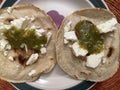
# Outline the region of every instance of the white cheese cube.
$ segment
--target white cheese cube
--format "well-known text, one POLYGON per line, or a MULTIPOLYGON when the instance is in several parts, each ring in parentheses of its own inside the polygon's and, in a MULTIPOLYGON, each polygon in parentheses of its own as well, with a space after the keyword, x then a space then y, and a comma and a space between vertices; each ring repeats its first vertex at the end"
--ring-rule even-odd
POLYGON ((33 17, 24 16, 26 17, 23 17, 16 19, 12 21, 11 20, 11 25, 16 27, 19 28, 25 28, 27 26, 28 22, 34 20, 35 19, 33 15, 33 17))
POLYGON ((8 13, 11 13, 13 9, 13 7, 8 7, 7 10, 8 13))
POLYGON ((104 65, 107 61, 107 58, 105 56, 102 60, 102 62, 104 65))
POLYGON ((37 26, 33 25, 29 28, 32 29, 36 29, 36 27, 37 26))
POLYGON ((75 42, 72 46, 72 48, 73 52, 76 57, 81 56, 85 56, 88 52, 88 51, 80 47, 81 46, 77 43, 79 42, 75 42))
POLYGON ((11 20, 11 25, 17 27, 18 28, 22 28, 23 23, 25 22, 26 18, 21 17, 21 18, 13 20, 12 22, 11 20))
POLYGON ((68 40, 64 39, 64 44, 68 44, 70 42, 68 40))
POLYGON ((89 56, 87 56, 87 59, 86 66, 92 68, 96 68, 101 62, 102 58, 104 55, 104 51, 98 54, 93 54, 89 56))
POLYGON ((5 24, 0 22, 0 30, 9 29, 11 28, 11 25, 7 25, 5 24))
POLYGON ((40 29, 41 27, 42 26, 33 25, 29 28, 32 29, 40 29))
POLYGON ((46 54, 47 51, 45 47, 43 47, 40 49, 41 53, 42 54, 46 54))
POLYGON ((7 44, 5 48, 5 49, 10 50, 11 49, 11 45, 9 44, 7 44))
POLYGON ((30 65, 37 61, 39 55, 37 54, 39 53, 36 53, 31 55, 26 63, 26 65, 30 65))
POLYGON ((101 33, 106 33, 112 31, 116 29, 116 26, 115 25, 117 24, 117 20, 114 18, 113 18, 109 20, 104 23, 97 25, 98 30, 99 29, 101 33))
POLYGON ((67 32, 71 30, 71 26, 72 22, 70 21, 69 21, 64 28, 64 31, 67 32))
POLYGON ((36 73, 36 70, 31 70, 28 74, 28 76, 31 76, 36 73))
POLYGON ((3 54, 5 56, 9 55, 8 54, 8 51, 4 51, 3 54))
POLYGON ((35 31, 37 36, 42 36, 42 34, 45 34, 46 30, 42 29, 36 29, 35 31))
POLYGON ((26 16, 23 18, 27 18, 26 19, 31 21, 35 20, 35 17, 34 16, 30 17, 26 16))
POLYGON ((0 51, 3 51, 8 43, 9 42, 4 39, 1 39, 0 42, 0 51))
POLYGON ((75 32, 76 31, 68 31, 70 32, 65 32, 64 34, 64 38, 67 40, 76 41, 77 39, 75 32))
POLYGON ((14 61, 14 58, 11 56, 10 56, 8 58, 10 61, 14 61))

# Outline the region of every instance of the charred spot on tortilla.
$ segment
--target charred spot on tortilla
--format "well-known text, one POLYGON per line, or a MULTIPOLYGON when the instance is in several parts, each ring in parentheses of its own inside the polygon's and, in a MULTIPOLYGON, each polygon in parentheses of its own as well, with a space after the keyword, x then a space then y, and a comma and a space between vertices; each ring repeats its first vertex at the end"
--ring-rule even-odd
POLYGON ((5 22, 8 24, 15 19, 11 18, 7 18, 6 17, 5 22))
POLYGON ((52 30, 52 28, 48 27, 49 28, 45 28, 48 30, 52 30))
POLYGON ((114 48, 113 47, 109 47, 109 49, 107 50, 109 50, 107 54, 108 59, 113 53, 114 51, 114 48))
POLYGON ((14 56, 15 60, 19 60, 18 61, 21 65, 26 66, 26 63, 31 55, 34 53, 40 53, 40 50, 39 52, 36 50, 32 49, 28 49, 27 53, 25 50, 26 49, 21 48, 19 49, 14 49, 14 51, 16 55, 14 56))
POLYGON ((103 38, 102 40, 101 35, 97 27, 91 22, 87 20, 83 20, 83 21, 78 22, 75 27, 75 29, 76 35, 79 41, 79 45, 83 48, 87 50, 88 50, 89 54, 91 54, 96 53, 96 54, 101 52, 103 49, 103 38))
MULTIPOLYGON (((81 60, 86 62, 87 58, 86 56, 88 55, 84 56, 79 56, 74 58, 79 58, 79 61, 81 61, 81 60)), ((72 56, 74 57, 73 53, 72 56)), ((73 61, 74 61, 74 60, 73 59, 73 61)))
POLYGON ((89 56, 90 54, 91 53, 87 53, 86 56, 89 56))
POLYGON ((19 62, 21 65, 25 65, 25 64, 28 59, 28 58, 23 57, 25 56, 19 55, 18 58, 19 62))

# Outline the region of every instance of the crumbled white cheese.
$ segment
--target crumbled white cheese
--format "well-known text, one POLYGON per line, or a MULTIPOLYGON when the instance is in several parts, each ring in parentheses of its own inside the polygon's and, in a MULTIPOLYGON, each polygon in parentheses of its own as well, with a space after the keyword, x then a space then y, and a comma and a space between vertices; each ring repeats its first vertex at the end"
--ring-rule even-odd
POLYGON ((41 44, 41 47, 45 46, 43 45, 45 44, 41 44))
POLYGON ((64 39, 64 44, 68 44, 70 42, 68 40, 64 39))
POLYGON ((117 20, 114 18, 113 18, 109 20, 104 23, 97 25, 98 30, 99 29, 101 33, 106 33, 112 31, 116 29, 116 26, 115 25, 117 24, 117 20))
POLYGON ((33 16, 29 19, 32 21, 36 20, 35 19, 35 17, 33 16))
POLYGON ((9 44, 7 44, 5 48, 5 49, 10 50, 11 49, 11 45, 9 44))
POLYGON ((27 18, 26 19, 31 21, 35 20, 35 17, 34 16, 30 17, 26 16, 23 18, 27 18))
POLYGON ((105 56, 102 60, 103 65, 105 63, 106 63, 107 60, 105 56))
POLYGON ((70 21, 69 21, 64 28, 64 32, 67 32, 71 30, 71 26, 72 22, 70 21))
POLYGON ((14 61, 14 58, 11 56, 10 56, 8 58, 10 61, 14 61))
POLYGON ((77 39, 75 32, 76 31, 68 31, 70 32, 65 32, 64 34, 64 38, 67 40, 76 41, 77 39))
POLYGON ((26 18, 21 17, 21 18, 16 19, 12 21, 11 20, 11 25, 17 27, 18 28, 22 28, 23 23, 25 22, 26 18))
POLYGON ((72 48, 72 45, 68 45, 69 48, 72 48))
POLYGON ((20 46, 21 48, 25 48, 25 51, 28 52, 28 49, 26 44, 24 43, 23 42, 20 46))
POLYGON ((38 57, 39 57, 38 53, 33 54, 31 55, 26 63, 26 65, 30 65, 37 61, 38 57))
POLYGON ((11 13, 13 9, 13 7, 8 7, 7 10, 8 13, 11 13))
POLYGON ((33 25, 29 28, 32 29, 40 29, 42 27, 34 25, 33 25))
POLYGON ((81 46, 77 43, 79 42, 75 42, 72 46, 72 48, 73 52, 76 57, 81 56, 85 56, 88 52, 88 51, 80 47, 81 46))
POLYGON ((52 37, 52 33, 50 32, 48 32, 47 35, 47 45, 48 43, 49 42, 51 37, 52 37))
POLYGON ((36 73, 36 70, 31 70, 28 74, 28 76, 31 76, 36 73))
POLYGON ((101 62, 102 58, 104 55, 104 51, 98 54, 93 54, 89 56, 87 56, 87 59, 86 66, 92 68, 96 68, 101 62))
POLYGON ((16 27, 19 28, 25 28, 27 24, 27 22, 28 24, 30 20, 31 21, 35 19, 33 15, 33 17, 24 16, 26 17, 23 17, 16 19, 12 21, 11 20, 11 25, 16 27))
POLYGON ((0 16, 0 19, 2 19, 6 17, 0 16))
POLYGON ((0 30, 9 29, 11 28, 11 25, 7 25, 1 22, 0 23, 0 30))
POLYGON ((20 48, 24 48, 26 44, 24 43, 23 42, 20 46, 20 48))
POLYGON ((19 66, 18 64, 16 67, 17 70, 20 70, 21 68, 20 64, 19 66))
POLYGON ((36 29, 36 27, 37 26, 33 25, 29 28, 32 29, 36 29))
POLYGON ((5 56, 9 55, 8 54, 8 51, 4 51, 3 54, 5 56))
POLYGON ((46 30, 42 29, 37 29, 35 30, 36 34, 36 35, 41 36, 44 34, 45 34, 46 30))
POLYGON ((46 54, 47 51, 45 47, 43 47, 40 49, 41 53, 42 54, 46 54))
POLYGON ((8 43, 9 42, 4 39, 1 39, 0 42, 0 51, 3 51, 8 43))

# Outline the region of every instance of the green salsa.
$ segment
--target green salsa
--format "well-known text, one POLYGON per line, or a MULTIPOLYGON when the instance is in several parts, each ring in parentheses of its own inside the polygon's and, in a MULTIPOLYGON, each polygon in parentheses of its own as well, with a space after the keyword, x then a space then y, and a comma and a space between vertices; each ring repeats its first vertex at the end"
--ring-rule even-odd
POLYGON ((93 54, 96 53, 94 54, 100 53, 103 49, 104 48, 103 44, 103 40, 100 33, 98 29, 92 22, 85 20, 81 21, 80 22, 76 24, 75 28, 75 32, 79 41, 79 45, 83 48, 87 50, 88 50, 89 54, 93 54))
POLYGON ((15 27, 11 27, 10 29, 6 30, 3 31, 4 36, 5 36, 9 43, 10 43, 11 47, 15 49, 20 48, 21 44, 25 43, 26 44, 28 49, 32 49, 39 50, 40 49, 42 44, 46 44, 47 42, 47 37, 45 35, 39 36, 37 36, 34 29, 28 30, 23 29, 19 29, 15 27))

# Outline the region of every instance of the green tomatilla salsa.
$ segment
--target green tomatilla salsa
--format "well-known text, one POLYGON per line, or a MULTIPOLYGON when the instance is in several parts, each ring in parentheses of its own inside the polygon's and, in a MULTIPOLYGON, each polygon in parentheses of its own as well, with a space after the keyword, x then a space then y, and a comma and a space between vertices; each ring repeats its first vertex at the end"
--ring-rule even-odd
POLYGON ((47 37, 45 35, 39 36, 37 36, 34 29, 29 29, 31 30, 27 29, 29 30, 21 29, 19 29, 15 27, 10 27, 12 28, 3 31, 3 34, 6 38, 10 44, 12 48, 17 49, 18 48, 19 49, 22 44, 25 43, 26 44, 28 49, 31 49, 40 50, 42 44, 43 45, 47 43, 47 37))
POLYGON ((75 28, 75 32, 77 37, 79 41, 79 45, 83 48, 87 50, 89 53, 90 54, 96 54, 101 52, 104 48, 104 43, 102 37, 102 35, 100 33, 98 28, 91 22, 87 20, 82 20, 84 21, 80 21, 80 22, 76 24, 75 28))

